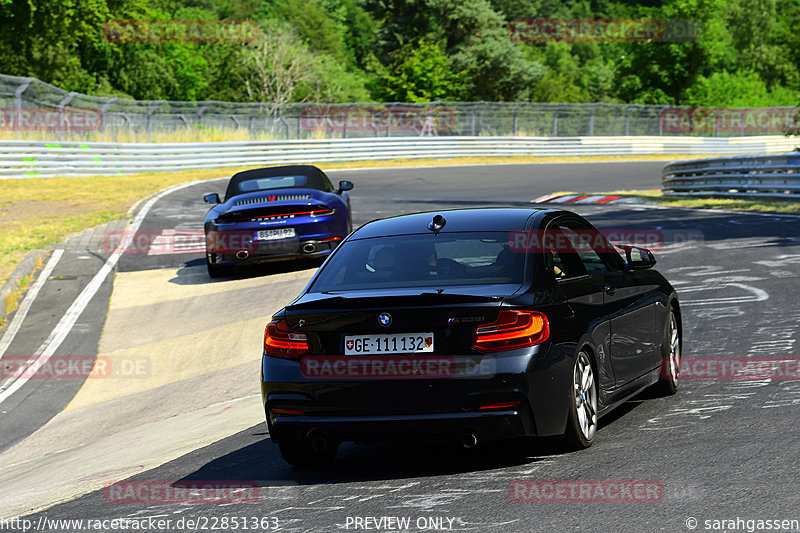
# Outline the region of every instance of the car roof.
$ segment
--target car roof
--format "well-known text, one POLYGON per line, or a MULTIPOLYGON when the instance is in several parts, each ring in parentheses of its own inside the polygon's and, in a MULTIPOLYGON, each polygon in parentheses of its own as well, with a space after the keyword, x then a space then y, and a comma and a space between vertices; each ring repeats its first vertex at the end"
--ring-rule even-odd
POLYGON ((241 193, 238 186, 241 182, 252 179, 270 177, 300 175, 309 177, 306 189, 308 188, 323 190, 327 190, 330 184, 329 180, 322 170, 314 166, 308 165, 285 165, 283 166, 269 167, 246 170, 233 175, 228 184, 225 196, 225 201, 241 193))
POLYGON ((559 214, 573 214, 560 209, 538 208, 487 207, 432 211, 402 215, 376 220, 366 224, 354 232, 352 239, 359 239, 395 235, 427 233, 429 224, 435 215, 442 215, 447 222, 440 233, 491 231, 509 231, 525 229, 530 226, 527 221, 533 216, 533 226, 538 228, 541 224, 559 214))

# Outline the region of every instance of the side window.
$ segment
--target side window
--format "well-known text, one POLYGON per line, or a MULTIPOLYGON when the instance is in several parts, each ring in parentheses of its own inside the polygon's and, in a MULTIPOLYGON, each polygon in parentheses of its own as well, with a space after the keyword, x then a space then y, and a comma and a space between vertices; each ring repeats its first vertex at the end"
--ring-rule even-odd
POLYGON ((613 250, 603 236, 598 231, 575 220, 568 219, 557 222, 549 231, 552 236, 548 261, 552 263, 552 270, 557 279, 561 279, 584 275, 602 274, 618 267, 608 255, 613 250))
POLYGON ((569 233, 559 226, 548 230, 545 239, 546 246, 545 251, 548 267, 557 279, 563 279, 576 277, 585 275, 587 272, 576 251, 572 245, 569 233))

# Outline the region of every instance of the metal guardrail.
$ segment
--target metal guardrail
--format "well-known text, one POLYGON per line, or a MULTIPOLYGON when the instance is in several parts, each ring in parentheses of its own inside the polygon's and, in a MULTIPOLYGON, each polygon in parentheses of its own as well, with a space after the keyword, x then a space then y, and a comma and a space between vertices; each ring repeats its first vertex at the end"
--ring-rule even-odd
POLYGON ((663 168, 662 190, 670 195, 770 198, 800 200, 800 152, 777 154, 714 158, 670 163, 663 168))
POLYGON ((525 137, 423 137, 224 142, 194 143, 88 143, 32 141, 0 141, 0 178, 17 178, 129 174, 134 173, 282 164, 307 162, 312 163, 375 160, 466 157, 553 156, 687 154, 726 154, 783 152, 794 148, 799 140, 785 137, 769 136, 738 138, 657 137, 575 137, 571 138, 525 137))

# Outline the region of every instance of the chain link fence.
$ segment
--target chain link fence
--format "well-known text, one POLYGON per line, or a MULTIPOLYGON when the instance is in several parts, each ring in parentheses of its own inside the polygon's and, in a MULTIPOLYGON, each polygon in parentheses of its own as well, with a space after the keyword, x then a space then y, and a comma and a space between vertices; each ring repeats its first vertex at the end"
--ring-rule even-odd
POLYGON ((142 101, 111 97, 97 97, 66 91, 35 79, 0 75, 0 133, 6 138, 29 137, 36 132, 42 138, 56 138, 64 140, 182 140, 187 132, 217 132, 238 139, 273 139, 277 140, 427 136, 516 136, 541 137, 632 136, 680 136, 727 137, 755 135, 782 135, 798 130, 798 107, 704 109, 683 107, 603 103, 460 102, 402 103, 356 103, 334 104, 300 103, 278 105, 269 103, 142 101))

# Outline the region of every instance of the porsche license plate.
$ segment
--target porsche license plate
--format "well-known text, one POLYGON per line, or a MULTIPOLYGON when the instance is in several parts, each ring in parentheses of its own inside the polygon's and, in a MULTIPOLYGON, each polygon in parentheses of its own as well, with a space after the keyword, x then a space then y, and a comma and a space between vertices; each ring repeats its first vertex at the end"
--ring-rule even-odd
POLYGON ((295 238, 295 228, 280 228, 278 229, 260 230, 255 233, 255 240, 274 240, 290 238, 295 238))
POLYGON ((357 335, 345 336, 345 355, 393 354, 412 353, 432 353, 434 349, 434 333, 426 333, 392 334, 357 335))

